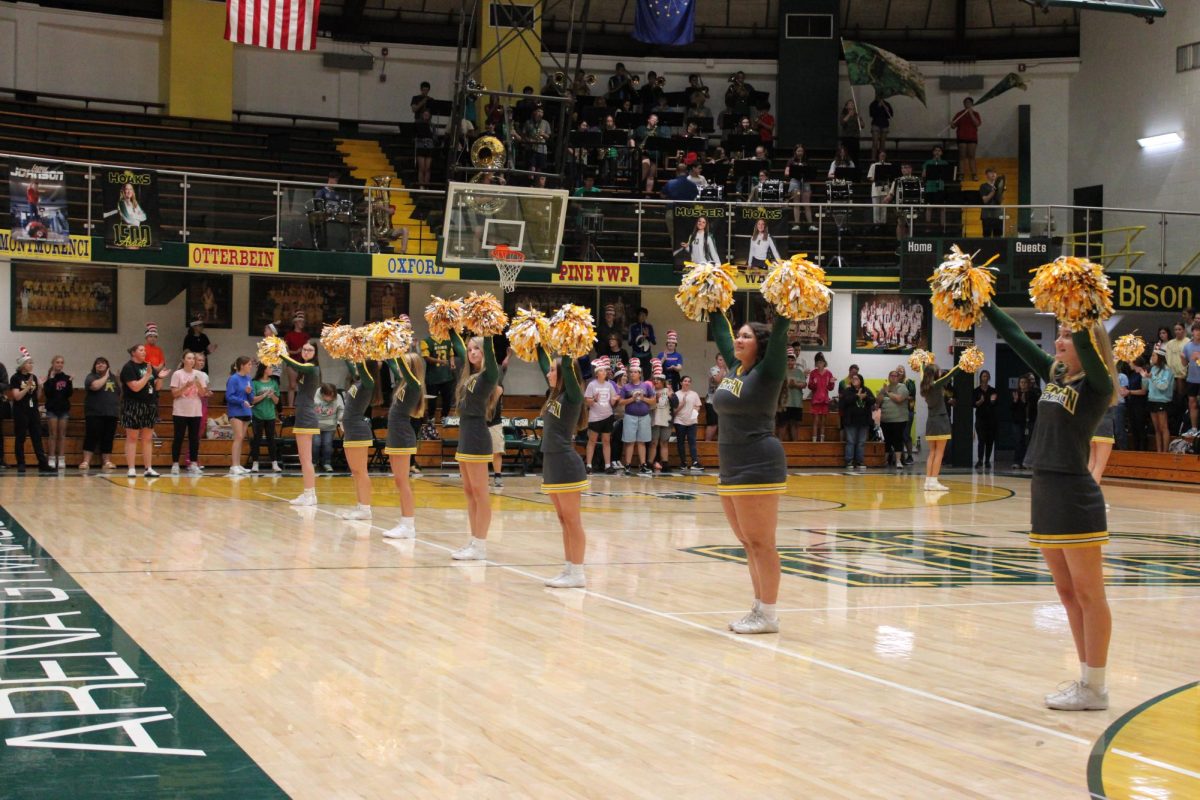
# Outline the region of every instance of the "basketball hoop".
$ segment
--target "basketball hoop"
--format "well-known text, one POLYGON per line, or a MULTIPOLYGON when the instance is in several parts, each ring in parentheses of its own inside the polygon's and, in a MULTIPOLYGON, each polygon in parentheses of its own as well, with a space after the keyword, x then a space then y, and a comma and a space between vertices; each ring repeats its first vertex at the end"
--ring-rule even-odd
POLYGON ((504 292, 508 293, 515 290, 517 278, 522 268, 525 258, 524 253, 519 250, 511 249, 507 244, 501 244, 492 249, 490 255, 498 270, 500 286, 504 292))

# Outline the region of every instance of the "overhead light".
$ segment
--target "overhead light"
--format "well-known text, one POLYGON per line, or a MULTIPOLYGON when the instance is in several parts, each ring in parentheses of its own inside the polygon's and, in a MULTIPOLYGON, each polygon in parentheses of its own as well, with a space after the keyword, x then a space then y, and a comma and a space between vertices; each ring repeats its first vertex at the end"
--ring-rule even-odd
POLYGON ((1182 144, 1182 138, 1178 132, 1171 132, 1163 134, 1137 139, 1139 146, 1145 149, 1168 147, 1182 144))

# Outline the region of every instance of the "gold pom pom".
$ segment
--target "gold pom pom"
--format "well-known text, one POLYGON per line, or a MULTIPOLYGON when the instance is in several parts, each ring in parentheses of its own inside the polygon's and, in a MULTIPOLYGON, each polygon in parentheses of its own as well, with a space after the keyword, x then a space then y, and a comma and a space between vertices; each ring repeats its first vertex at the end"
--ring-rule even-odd
POLYGON ((503 333, 508 323, 508 317, 496 296, 488 292, 477 293, 472 291, 463 302, 463 318, 467 328, 479 336, 490 336, 503 333))
POLYGON ((281 363, 288 350, 285 342, 278 337, 271 336, 265 338, 259 342, 257 349, 257 360, 261 363, 268 366, 275 366, 281 363))
POLYGON ((333 358, 357 362, 365 359, 365 349, 356 328, 348 325, 334 324, 324 324, 321 335, 321 344, 333 358))
POLYGON ((774 262, 771 270, 762 284, 760 290, 765 299, 772 304, 778 314, 790 320, 807 320, 816 318, 829 310, 832 296, 824 270, 806 259, 806 254, 797 254, 786 260, 774 262))
POLYGON ((708 314, 715 311, 724 312, 732 305, 736 286, 736 268, 730 264, 717 264, 685 262, 687 269, 675 297, 677 303, 687 318, 696 321, 705 321, 708 314))
POLYGON ((577 358, 587 354, 591 349, 596 339, 594 320, 590 311, 586 308, 571 304, 565 304, 549 319, 549 349, 556 354, 577 358))
POLYGON ((982 265, 975 266, 970 255, 963 252, 958 245, 952 245, 951 251, 929 279, 932 291, 932 311, 937 318, 947 323, 955 331, 966 331, 976 324, 982 314, 982 310, 994 297, 995 270, 987 267, 999 256, 994 256, 982 265))
POLYGON ((368 324, 361 329, 361 337, 364 341, 367 357, 376 360, 384 360, 401 357, 411 349, 413 338, 411 323, 406 319, 394 318, 368 324))
POLYGON ((461 333, 464 325, 463 312, 463 302, 459 300, 447 300, 431 294, 430 302, 425 311, 425 316, 430 333, 435 340, 448 340, 452 331, 461 333))
POLYGON ((1113 346, 1113 352, 1116 360, 1131 364, 1138 358, 1142 356, 1146 349, 1146 342, 1135 332, 1118 337, 1113 346))
POLYGON ((973 374, 983 367, 985 360, 984 354, 977 346, 972 346, 964 350, 959 359, 958 368, 969 374, 973 374))
POLYGON ((545 315, 535 309, 519 308, 507 332, 507 336, 513 353, 522 360, 532 362, 537 360, 537 349, 539 345, 547 347, 550 333, 549 322, 545 315))
POLYGON ((1083 330, 1095 322, 1107 319, 1113 313, 1111 288, 1101 266, 1081 258, 1070 256, 1062 256, 1037 268, 1029 288, 1030 297, 1036 310, 1053 314, 1060 322, 1072 331, 1083 330))
POLYGON ((935 358, 932 353, 922 349, 915 349, 910 355, 908 359, 908 365, 910 369, 917 373, 921 373, 926 365, 931 365, 935 363, 935 358))

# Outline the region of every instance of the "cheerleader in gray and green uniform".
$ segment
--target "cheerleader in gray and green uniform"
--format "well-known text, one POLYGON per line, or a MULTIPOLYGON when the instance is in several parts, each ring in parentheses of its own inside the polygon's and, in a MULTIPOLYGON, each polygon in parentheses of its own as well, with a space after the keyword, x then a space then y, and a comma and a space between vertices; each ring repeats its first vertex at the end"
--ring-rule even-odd
POLYGON ((924 491, 946 491, 950 489, 938 480, 946 446, 951 437, 951 425, 943 391, 943 384, 953 372, 949 370, 939 378, 937 364, 926 364, 923 368, 919 391, 927 406, 927 418, 925 436, 928 447, 924 491))
POLYGON ((775 430, 775 410, 787 370, 786 356, 789 320, 778 315, 771 329, 760 323, 747 323, 739 328, 735 338, 727 316, 715 314, 709 319, 713 337, 729 371, 711 398, 721 420, 718 434, 719 456, 719 482, 717 488, 726 517, 745 550, 755 596, 751 612, 728 627, 738 634, 776 633, 779 629, 776 607, 780 578, 780 562, 775 540, 780 495, 787 489, 786 457, 775 430))
POLYGON ((492 516, 488 488, 488 468, 493 456, 492 440, 487 424, 495 405, 500 374, 493 347, 492 337, 473 337, 465 343, 457 332, 452 331, 450 339, 460 365, 455 404, 459 415, 459 437, 455 459, 459 464, 467 502, 471 537, 469 543, 451 554, 454 560, 486 560, 486 542, 492 516))
POLYGON ((575 436, 587 426, 587 413, 574 359, 566 357, 551 359, 543 348, 538 346, 538 363, 550 387, 550 393, 540 415, 543 427, 540 449, 543 459, 543 478, 541 491, 551 497, 561 525, 566 562, 561 574, 544 582, 546 586, 554 588, 582 588, 586 585, 583 568, 586 540, 581 518, 581 493, 590 486, 584 464, 574 445, 575 436))
POLYGON ((1048 383, 1036 406, 1038 423, 1030 440, 1026 462, 1032 464, 1030 543, 1041 549, 1068 618, 1081 668, 1081 679, 1045 697, 1045 705, 1056 710, 1099 710, 1107 708, 1106 667, 1112 619, 1105 595, 1101 546, 1109 541, 1103 493, 1087 467, 1092 436, 1115 397, 1115 365, 1107 333, 1100 322, 1074 334, 1063 325, 1055 342, 1055 357, 1051 357, 1030 340, 1007 314, 991 305, 983 311, 1001 335, 1035 373, 1048 383))
POLYGON ((357 500, 356 508, 341 513, 342 518, 350 520, 368 520, 372 519, 371 502, 371 488, 368 466, 369 450, 373 444, 374 434, 367 416, 376 385, 368 363, 356 364, 346 360, 347 369, 353 383, 346 393, 346 403, 343 420, 343 449, 354 482, 357 500))
POLYGON ((388 359, 387 364, 393 376, 395 388, 388 416, 386 448, 384 452, 388 456, 401 507, 401 519, 397 525, 383 533, 384 538, 415 538, 415 503, 410 480, 410 464, 417 451, 417 441, 412 420, 423 418, 425 410, 425 360, 419 353, 406 353, 400 358, 388 359))
POLYGON ((284 354, 282 358, 298 375, 295 394, 294 417, 292 432, 295 439, 302 472, 303 492, 291 501, 292 505, 307 506, 316 505, 314 456, 312 443, 314 436, 319 435, 319 424, 315 408, 315 397, 320 385, 320 369, 316 361, 316 346, 311 342, 307 342, 300 349, 301 361, 296 361, 284 354))

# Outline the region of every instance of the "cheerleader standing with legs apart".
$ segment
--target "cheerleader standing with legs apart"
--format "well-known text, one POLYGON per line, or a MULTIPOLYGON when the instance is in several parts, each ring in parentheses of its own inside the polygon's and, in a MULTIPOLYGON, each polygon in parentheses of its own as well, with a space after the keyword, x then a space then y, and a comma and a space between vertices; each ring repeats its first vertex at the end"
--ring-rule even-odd
POLYGON ((473 337, 465 344, 457 331, 451 331, 451 344, 461 365, 456 394, 460 419, 458 447, 454 458, 459 464, 467 500, 471 539, 466 545, 451 554, 454 560, 487 560, 486 542, 491 520, 491 510, 488 489, 488 469, 493 457, 492 439, 487 424, 494 402, 494 392, 500 377, 491 337, 473 337))
POLYGON ((730 624, 730 629, 739 634, 777 633, 779 629, 776 606, 780 577, 780 563, 776 543, 779 497, 786 489, 786 458, 781 444, 775 433, 775 410, 787 369, 786 358, 789 320, 778 314, 771 329, 760 323, 747 323, 738 330, 735 338, 727 316, 713 313, 709 323, 719 351, 730 370, 713 395, 712 404, 720 415, 718 492, 727 519, 745 549, 755 597, 751 611, 739 621, 730 624))
POLYGON ((302 472, 303 492, 289 503, 299 506, 315 506, 317 502, 315 489, 316 477, 313 460, 313 437, 319 435, 319 422, 314 406, 316 393, 321 383, 319 366, 316 361, 316 346, 310 341, 303 344, 299 350, 300 360, 296 361, 286 354, 282 358, 297 375, 295 394, 294 419, 292 431, 295 439, 302 472))
POLYGON ((1031 485, 1031 544, 1041 549, 1067 614, 1080 664, 1080 679, 1045 697, 1045 705, 1056 710, 1098 710, 1107 709, 1106 666, 1112 621, 1105 594, 1101 545, 1109 541, 1103 495, 1088 467, 1090 441, 1115 396, 1115 366, 1107 334, 1100 322, 1073 333, 1065 325, 1059 330, 1053 359, 1023 334, 1019 326, 1004 312, 990 305, 984 308, 985 315, 1025 362, 1047 385, 1037 405, 1038 424, 1034 428, 1027 456, 1033 470, 1031 485))
POLYGON ((538 363, 550 387, 550 393, 541 413, 543 432, 540 448, 543 458, 543 475, 542 492, 551 497, 561 526, 566 564, 558 576, 545 581, 545 585, 552 588, 581 588, 585 587, 584 560, 586 541, 581 516, 581 492, 588 488, 589 484, 583 461, 573 445, 576 434, 587 426, 587 412, 579 379, 575 372, 575 359, 567 357, 551 359, 543 348, 538 346, 538 363))
POLYGON ((415 537, 415 502, 410 480, 410 464, 417 451, 417 441, 412 420, 423 418, 425 411, 425 359, 418 353, 406 353, 402 357, 389 359, 387 363, 394 380, 393 400, 389 410, 385 453, 389 458, 391 469, 401 505, 401 519, 397 525, 383 533, 385 538, 410 539, 415 537))
POLYGON ((946 446, 951 436, 951 426, 942 386, 951 373, 938 377, 938 367, 934 364, 926 364, 923 368, 919 391, 927 406, 927 421, 925 439, 929 446, 926 467, 925 491, 947 492, 950 488, 941 483, 938 479, 946 446))
POLYGON ((353 383, 346 393, 347 401, 344 416, 343 450, 354 482, 357 500, 357 507, 341 513, 341 518, 349 520, 368 520, 372 519, 370 478, 368 472, 368 452, 374 441, 374 435, 366 416, 375 388, 375 381, 367 361, 359 364, 346 360, 347 369, 353 383))

